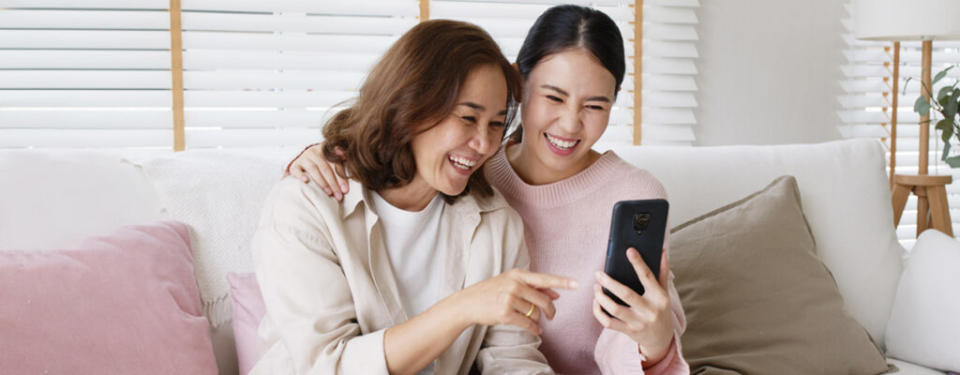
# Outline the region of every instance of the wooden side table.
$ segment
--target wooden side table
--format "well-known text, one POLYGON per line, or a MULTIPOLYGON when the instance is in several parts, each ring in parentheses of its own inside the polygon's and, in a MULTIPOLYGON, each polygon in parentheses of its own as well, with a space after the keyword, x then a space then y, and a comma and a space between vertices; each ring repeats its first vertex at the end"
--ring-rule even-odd
POLYGON ((946 194, 945 186, 952 182, 952 176, 910 175, 895 175, 892 197, 892 201, 894 212, 894 226, 898 225, 902 215, 908 198, 911 193, 915 194, 918 198, 917 237, 926 229, 931 228, 939 230, 952 237, 953 236, 952 225, 946 194))

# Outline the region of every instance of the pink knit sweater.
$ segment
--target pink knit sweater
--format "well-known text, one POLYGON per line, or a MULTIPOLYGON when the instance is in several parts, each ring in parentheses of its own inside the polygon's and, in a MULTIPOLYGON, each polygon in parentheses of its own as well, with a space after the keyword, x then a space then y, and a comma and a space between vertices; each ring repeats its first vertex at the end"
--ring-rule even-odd
MULTIPOLYGON (((626 335, 602 327, 592 314, 594 272, 604 268, 605 254, 613 206, 619 200, 666 198, 665 191, 657 179, 646 171, 636 168, 609 151, 588 168, 576 175, 555 183, 537 186, 526 184, 511 167, 503 149, 488 161, 484 171, 488 181, 504 195, 511 206, 519 212, 525 225, 525 240, 529 248, 532 270, 575 278, 581 286, 577 291, 561 292, 561 298, 555 301, 558 312, 554 320, 544 320, 541 350, 557 373, 572 374, 643 374, 638 345, 626 335)), ((682 356, 679 339, 686 326, 684 313, 671 276, 669 291, 676 320, 674 341, 666 357, 655 366, 646 370, 647 374, 689 374, 689 368, 682 356)))

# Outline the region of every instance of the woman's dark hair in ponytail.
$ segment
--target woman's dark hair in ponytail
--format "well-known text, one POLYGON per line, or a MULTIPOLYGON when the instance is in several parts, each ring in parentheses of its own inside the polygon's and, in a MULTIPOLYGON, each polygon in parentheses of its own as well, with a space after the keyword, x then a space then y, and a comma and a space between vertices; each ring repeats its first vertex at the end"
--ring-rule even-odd
MULTIPOLYGON (((529 31, 518 54, 516 65, 522 77, 526 80, 533 69, 544 57, 573 48, 581 48, 591 53, 614 76, 616 83, 614 94, 618 93, 626 72, 626 65, 623 38, 617 25, 607 14, 595 9, 574 5, 560 5, 549 9, 539 16, 529 31)), ((510 136, 511 141, 520 142, 523 128, 518 127, 510 136)))

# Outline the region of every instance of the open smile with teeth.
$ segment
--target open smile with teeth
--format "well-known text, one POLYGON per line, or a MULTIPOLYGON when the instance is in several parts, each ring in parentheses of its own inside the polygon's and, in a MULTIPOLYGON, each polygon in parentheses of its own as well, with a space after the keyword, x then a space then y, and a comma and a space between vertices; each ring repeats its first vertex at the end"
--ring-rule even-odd
POLYGON ((557 138, 547 133, 544 133, 548 141, 555 147, 561 150, 568 150, 572 148, 578 144, 580 140, 569 141, 565 141, 557 138))
POLYGON ((452 155, 448 158, 455 167, 464 170, 469 170, 473 168, 477 164, 477 160, 464 158, 458 156, 452 155))

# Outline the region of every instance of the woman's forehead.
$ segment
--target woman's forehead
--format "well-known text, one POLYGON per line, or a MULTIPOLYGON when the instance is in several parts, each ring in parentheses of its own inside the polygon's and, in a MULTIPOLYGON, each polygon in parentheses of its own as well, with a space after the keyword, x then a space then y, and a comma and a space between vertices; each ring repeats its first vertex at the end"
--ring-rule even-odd
POLYGON ((468 75, 460 91, 457 100, 458 104, 468 103, 472 104, 467 106, 475 110, 486 112, 498 112, 506 110, 507 87, 506 78, 500 67, 492 64, 475 67, 468 75))
POLYGON ((598 94, 611 95, 616 85, 616 80, 612 73, 604 67, 600 61, 585 49, 576 48, 566 50, 546 56, 538 62, 529 75, 527 89, 536 89, 545 85, 560 88, 567 91, 574 90, 596 91, 592 95, 598 94))

